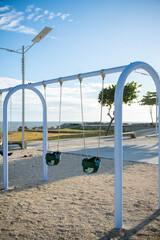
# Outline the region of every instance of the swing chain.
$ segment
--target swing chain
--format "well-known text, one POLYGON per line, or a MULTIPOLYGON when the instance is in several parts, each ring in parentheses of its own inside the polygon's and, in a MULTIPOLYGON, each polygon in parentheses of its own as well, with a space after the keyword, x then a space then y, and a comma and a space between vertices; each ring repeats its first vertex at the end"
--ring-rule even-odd
MULTIPOLYGON (((10 98, 10 138, 12 141, 12 95, 10 98)), ((11 140, 10 150, 12 150, 12 142, 11 140)))
POLYGON ((82 81, 82 79, 79 73, 77 76, 81 84, 82 81))
MULTIPOLYGON (((43 81, 42 84, 45 89, 46 87, 47 83, 46 85, 45 81, 43 81)), ((29 84, 31 84, 30 82, 29 84)))
POLYGON ((103 71, 103 70, 100 71, 102 78, 103 81, 105 79, 105 75, 103 71))
POLYGON ((60 84, 60 96, 59 111, 59 122, 58 137, 57 150, 59 153, 60 145, 60 136, 61 122, 61 114, 62 100, 62 87, 63 81, 62 83, 61 78, 58 79, 58 80, 60 84))
POLYGON ((44 92, 45 102, 46 100, 46 85, 44 81, 43 80, 42 84, 44 88, 44 92))
POLYGON ((58 80, 61 86, 63 83, 61 79, 60 77, 58 80))
POLYGON ((104 83, 105 75, 103 71, 103 70, 100 71, 102 78, 102 98, 101 105, 100 116, 100 120, 99 135, 98 146, 97 157, 99 157, 100 142, 101 135, 102 123, 102 117, 103 107, 104 93, 104 83))
MULTIPOLYGON (((46 108, 47 108, 47 99, 46 99, 46 96, 47 94, 46 94, 46 86, 48 85, 43 81, 42 84, 44 88, 44 98, 45 98, 45 102, 46 102, 46 108)), ((48 137, 47 137, 47 145, 48 145, 48 149, 51 147, 49 145, 48 137)), ((48 124, 47 124, 47 135, 48 135, 48 124)), ((47 111, 46 111, 46 119, 47 119, 47 111)), ((48 123, 48 122, 47 123, 48 123)))
POLYGON ((78 77, 80 84, 80 91, 81 105, 81 112, 82 120, 83 134, 84 149, 84 154, 88 159, 86 148, 85 136, 85 132, 83 131, 85 131, 84 126, 84 119, 83 108, 82 93, 82 79, 80 75, 80 74, 76 76, 78 77))

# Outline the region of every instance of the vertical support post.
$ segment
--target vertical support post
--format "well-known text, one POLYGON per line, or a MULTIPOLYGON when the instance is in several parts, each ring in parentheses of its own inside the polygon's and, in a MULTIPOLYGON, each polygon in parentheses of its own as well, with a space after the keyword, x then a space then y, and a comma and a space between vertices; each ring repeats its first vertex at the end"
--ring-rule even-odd
POLYGON ((114 171, 115 177, 114 175, 115 181, 115 203, 114 201, 115 207, 115 227, 116 229, 120 229, 122 228, 123 220, 123 189, 122 191, 123 183, 123 155, 122 136, 122 97, 123 85, 121 85, 121 89, 119 89, 118 94, 116 90, 115 95, 115 120, 114 127, 115 141, 114 160, 114 171))
MULTIPOLYGON (((24 150, 25 146, 24 142, 25 136, 24 126, 25 124, 24 125, 25 117, 25 91, 23 87, 22 92, 22 147, 24 150)), ((22 84, 25 84, 25 50, 23 45, 22 48, 22 84)))
POLYGON ((6 101, 4 101, 3 110, 3 189, 7 189, 8 187, 8 125, 7 112, 7 108, 8 100, 6 101))
MULTIPOLYGON (((158 163, 159 167, 158 165, 159 169, 159 210, 160 208, 160 125, 159 128, 159 155, 158 157, 159 161, 158 163)), ((159 109, 158 107, 159 110, 159 114, 160 112, 160 98, 158 96, 159 109)), ((160 118, 159 120, 159 126, 160 124, 160 118)))
POLYGON ((0 92, 0 131, 3 131, 3 125, 2 127, 3 119, 3 110, 2 97, 2 92, 0 92))
POLYGON ((46 160, 45 156, 46 158, 47 148, 47 139, 48 141, 47 132, 48 134, 47 125, 47 109, 46 102, 44 99, 43 106, 43 181, 47 181, 47 174, 48 170, 47 167, 46 160))
POLYGON ((158 134, 158 106, 157 108, 158 103, 158 99, 157 92, 156 93, 156 137, 158 134))

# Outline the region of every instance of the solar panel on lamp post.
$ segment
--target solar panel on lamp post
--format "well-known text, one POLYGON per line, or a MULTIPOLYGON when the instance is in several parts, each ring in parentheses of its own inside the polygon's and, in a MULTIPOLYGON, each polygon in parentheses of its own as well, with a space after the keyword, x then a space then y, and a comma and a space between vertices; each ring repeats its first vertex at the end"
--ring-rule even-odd
MULTIPOLYGON (((32 40, 33 44, 29 46, 29 47, 25 49, 25 46, 22 46, 22 51, 13 50, 6 48, 0 48, 1 50, 5 50, 11 52, 18 53, 22 55, 22 84, 25 84, 25 53, 36 43, 37 43, 43 39, 43 38, 53 29, 49 27, 45 27, 36 37, 32 40)), ((25 97, 24 88, 22 91, 22 147, 24 150, 25 146, 25 138, 24 134, 25 112, 25 97)))

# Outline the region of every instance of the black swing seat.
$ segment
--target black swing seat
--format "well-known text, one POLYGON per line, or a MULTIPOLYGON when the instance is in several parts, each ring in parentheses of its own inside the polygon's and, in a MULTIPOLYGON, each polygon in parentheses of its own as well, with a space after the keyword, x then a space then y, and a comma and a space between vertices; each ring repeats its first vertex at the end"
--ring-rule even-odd
POLYGON ((88 174, 95 173, 98 171, 100 164, 101 159, 99 157, 95 157, 87 158, 87 157, 83 159, 82 162, 83 171, 88 174))
POLYGON ((58 152, 47 152, 46 157, 46 164, 49 166, 53 166, 58 165, 59 162, 61 158, 61 152, 57 151, 58 152))
MULTIPOLYGON (((8 156, 10 156, 14 153, 10 152, 9 151, 8 156)), ((0 151, 0 153, 3 157, 3 151, 0 151)))

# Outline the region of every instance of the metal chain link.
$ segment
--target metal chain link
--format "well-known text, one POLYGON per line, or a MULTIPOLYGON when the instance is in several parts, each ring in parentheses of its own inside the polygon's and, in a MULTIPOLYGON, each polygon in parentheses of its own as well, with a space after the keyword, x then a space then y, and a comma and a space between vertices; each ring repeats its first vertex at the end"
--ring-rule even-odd
MULTIPOLYGON (((10 133, 10 139, 12 135, 11 130, 12 132, 12 95, 10 98, 10 127, 9 125, 10 133)), ((10 150, 12 150, 12 142, 10 144, 10 150)), ((10 140, 12 141, 12 139, 10 140)))
POLYGON ((85 157, 87 157, 88 159, 86 148, 85 133, 84 129, 85 131, 84 126, 84 121, 83 106, 83 102, 82 98, 83 100, 82 91, 82 77, 81 79, 80 75, 76 76, 78 77, 80 84, 80 92, 81 106, 81 111, 82 121, 83 133, 83 137, 84 149, 84 153, 85 157))
POLYGON ((98 144, 97 157, 99 157, 100 143, 101 136, 102 122, 102 117, 103 107, 104 93, 104 82, 105 76, 102 70, 101 69, 102 83, 102 96, 101 105, 100 116, 100 120, 99 135, 98 144))
POLYGON ((60 145, 60 136, 61 122, 61 114, 62 100, 62 85, 63 83, 59 77, 60 89, 60 96, 59 111, 59 124, 58 137, 57 150, 59 153, 60 145))
MULTIPOLYGON (((46 104, 46 120, 47 118, 47 97, 46 84, 43 82, 42 84, 44 88, 44 96, 46 104)), ((47 141, 48 151, 50 148, 50 146, 48 138, 48 121, 47 124, 47 141)))

